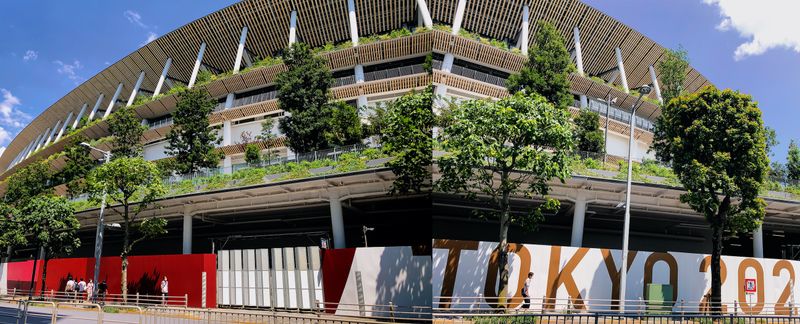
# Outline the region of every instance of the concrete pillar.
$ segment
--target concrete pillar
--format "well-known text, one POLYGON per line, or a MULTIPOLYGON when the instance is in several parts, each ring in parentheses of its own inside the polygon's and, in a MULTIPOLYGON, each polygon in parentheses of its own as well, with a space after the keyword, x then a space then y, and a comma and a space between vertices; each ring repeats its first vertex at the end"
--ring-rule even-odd
POLYGON ((584 70, 582 56, 582 51, 580 37, 580 32, 578 27, 574 27, 573 31, 574 37, 574 46, 576 65, 577 70, 580 75, 584 77, 584 70))
POLYGON ((45 146, 49 145, 53 140, 54 139, 58 129, 60 129, 61 121, 60 119, 52 128, 51 132, 50 132, 44 145, 45 146))
POLYGON ((334 248, 345 248, 346 246, 345 234, 343 220, 343 215, 340 197, 337 193, 331 191, 330 196, 330 208, 331 218, 334 246, 334 248))
POLYGON ((526 4, 524 7, 523 5, 522 21, 520 35, 520 49, 523 54, 527 55, 528 51, 529 39, 529 8, 526 4))
POLYGON ((55 142, 59 141, 60 139, 63 135, 70 122, 72 117, 73 117, 73 113, 74 112, 70 111, 61 127, 61 128, 57 134, 57 135, 54 141, 55 142))
POLYGON ((354 0, 347 0, 348 7, 349 25, 351 39, 353 46, 357 46, 359 42, 358 28, 357 25, 356 11, 355 7, 354 0))
POLYGON ((580 96, 579 94, 580 104, 580 108, 587 108, 588 106, 588 99, 586 95, 582 94, 580 96))
POLYGON ((290 15, 290 19, 289 40, 289 45, 291 45, 296 42, 297 17, 297 11, 292 11, 290 15))
MULTIPOLYGON (((93 119, 101 104, 104 98, 104 94, 101 93, 98 98, 89 115, 87 118, 87 123, 93 119)), ((82 116, 81 116, 83 111, 82 109, 82 111, 78 116, 75 122, 74 127, 75 128, 77 128, 77 126, 82 116)))
POLYGON ((627 77, 625 72, 624 63, 622 57, 621 50, 618 46, 615 50, 616 57, 618 68, 619 73, 621 80, 622 85, 626 93, 629 93, 630 91, 627 81, 627 77))
POLYGON ((444 56, 442 64, 441 69, 443 72, 450 73, 451 70, 454 63, 454 55, 451 53, 446 53, 444 56))
POLYGON ((239 72, 240 70, 243 55, 244 51, 248 28, 245 26, 242 30, 239 41, 233 69, 234 74, 239 72))
POLYGON ((763 224, 753 231, 753 257, 758 258, 764 258, 763 249, 763 224))
POLYGON ((84 103, 79 111, 78 115, 76 117, 73 122, 71 126, 71 129, 76 129, 78 126, 80 122, 80 120, 85 112, 87 107, 88 107, 88 104, 84 103))
POLYGON ((656 74, 654 67, 651 65, 647 68, 649 68, 649 72, 651 77, 651 82, 655 91, 655 93, 659 102, 663 104, 663 98, 661 94, 660 87, 656 74))
POLYGON ((192 214, 188 211, 184 211, 183 218, 183 227, 182 250, 182 254, 192 254, 192 214))
POLYGON ((458 35, 463 21, 466 4, 466 0, 458 0, 457 6, 455 14, 453 21, 452 30, 452 34, 454 35, 458 35))
POLYGON ((43 133, 41 138, 34 151, 36 151, 43 147, 44 145, 45 140, 47 139, 48 135, 50 132, 50 128, 46 128, 48 129, 43 133))
POLYGON ((575 202, 573 217, 572 233, 571 238, 571 247, 582 247, 583 236, 585 219, 586 209, 587 204, 585 195, 582 193, 578 193, 575 202))
MULTIPOLYGON (((233 144, 232 135, 232 124, 230 120, 223 120, 222 131, 222 146, 227 146, 233 144)), ((225 156, 223 160, 223 171, 226 175, 232 173, 232 158, 229 156, 225 156)), ((233 107, 234 100, 235 98, 235 94, 229 93, 226 98, 224 109, 229 109, 233 107)))
MULTIPOLYGON (((355 78, 356 84, 362 83, 365 82, 364 72, 363 69, 363 65, 359 64, 358 63, 355 67, 355 78)), ((359 95, 357 99, 357 107, 363 107, 367 105, 367 99, 366 95, 359 95)))
POLYGON ((119 83, 119 84, 113 96, 112 97, 110 102, 103 116, 103 120, 104 119, 109 116, 113 109, 118 99, 123 87, 123 83, 119 83))
POLYGON ((167 77, 169 69, 171 66, 172 60, 171 58, 167 58, 163 69, 156 86, 154 92, 153 97, 155 97, 159 95, 165 81, 167 77))
POLYGON ((39 142, 42 136, 41 133, 34 141, 26 154, 25 158, 29 157, 36 149, 39 142))
POLYGON ((131 106, 134 102, 142 83, 144 79, 145 73, 144 71, 141 71, 129 98, 127 102, 126 106, 131 106))
POLYGON ((422 19, 423 24, 426 28, 430 28, 429 29, 433 27, 432 19, 425 0, 416 0, 417 8, 418 12, 422 19))
POLYGON ((192 72, 191 76, 189 81, 188 88, 192 88, 194 86, 197 76, 198 73, 202 63, 202 59, 206 48, 206 44, 204 41, 200 46, 198 53, 192 72))

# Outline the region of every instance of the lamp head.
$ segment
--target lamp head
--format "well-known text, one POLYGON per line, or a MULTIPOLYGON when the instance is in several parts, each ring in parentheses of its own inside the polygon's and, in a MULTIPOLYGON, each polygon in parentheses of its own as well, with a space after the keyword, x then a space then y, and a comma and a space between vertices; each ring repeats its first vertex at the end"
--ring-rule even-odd
POLYGON ((85 142, 81 142, 80 145, 83 146, 91 148, 91 145, 89 143, 85 142))
POLYGON ((647 84, 646 84, 639 87, 638 92, 643 95, 646 95, 650 93, 652 89, 651 85, 647 84))

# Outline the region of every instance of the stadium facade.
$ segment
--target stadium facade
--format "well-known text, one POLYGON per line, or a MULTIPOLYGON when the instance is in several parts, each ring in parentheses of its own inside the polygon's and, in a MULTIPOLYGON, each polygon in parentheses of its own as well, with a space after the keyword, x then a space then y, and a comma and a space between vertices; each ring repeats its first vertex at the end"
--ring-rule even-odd
MULTIPOLYGON (((204 87, 220 103, 208 120, 221 128, 219 150, 225 154, 218 171, 231 174, 242 168, 245 141, 261 131, 261 120, 280 116, 273 79, 287 68, 279 61, 264 64, 293 42, 303 42, 320 50, 335 78, 332 97, 367 109, 432 84, 441 98, 452 100, 505 97, 505 80, 523 67, 540 20, 551 22, 563 37, 578 70, 569 77, 575 101, 572 112, 588 109, 599 112, 609 158, 627 156, 630 109, 638 99, 631 89, 648 83, 655 86, 636 113, 634 160, 651 159, 652 125, 660 113, 657 63, 664 57, 665 48, 625 24, 579 1, 372 0, 298 1, 245 0, 196 20, 145 45, 98 73, 43 111, 13 139, 0 159, 0 181, 34 161, 46 159, 55 172, 66 164, 62 152, 69 138, 81 133, 102 149, 109 149, 107 117, 122 106, 134 106, 136 114, 148 128, 143 137, 145 160, 167 159, 165 136, 170 129, 178 96, 169 90, 180 85, 204 87), (210 71, 217 76, 199 85, 198 74, 210 71), (432 59, 432 71, 425 70, 426 56, 432 59)), ((400 273, 384 257, 429 269, 456 247, 497 240, 495 222, 474 218, 472 211, 480 206, 451 194, 387 196, 395 175, 379 159, 367 161, 365 170, 334 173, 321 169, 304 178, 287 180, 266 176, 256 185, 210 189, 196 186, 159 200, 159 208, 147 211, 147 217, 161 217, 169 220, 169 234, 137 247, 142 255, 214 254, 217 274, 204 274, 204 283, 216 285, 215 304, 311 308, 315 300, 335 301, 352 300, 376 304, 404 299, 405 306, 431 304, 431 297, 447 293, 446 269, 418 270, 434 285, 407 291, 427 291, 421 295, 365 293, 359 289, 377 290, 391 278, 376 273, 400 273), (318 246, 329 237, 334 252, 362 270, 345 269, 320 280, 325 261, 318 246), (361 249, 367 242, 381 251, 361 249), (352 286, 357 271, 359 288, 352 286), (358 248, 349 254, 339 248, 358 248)), ((621 246, 622 214, 619 204, 624 200, 625 182, 598 169, 553 185, 552 196, 562 200, 562 209, 548 216, 538 232, 530 233, 512 227, 511 241, 542 245, 615 250, 621 246)), ((633 183, 631 243, 632 250, 709 253, 711 235, 701 216, 679 201, 682 188, 653 179, 633 183)), ((800 231, 800 203, 788 195, 774 193, 767 197, 767 217, 761 230, 727 241, 724 253, 743 257, 794 258, 800 231)), ((76 257, 91 257, 99 208, 78 211, 84 245, 76 257)), ((698 70, 689 68, 684 88, 691 92, 711 84, 698 70)), ((108 228, 103 254, 119 255, 120 234, 108 228)), ((537 200, 515 198, 513 210, 530 210, 537 200)), ((11 261, 31 258, 34 249, 14 251, 11 261)), ((278 154, 290 160, 306 155, 281 147, 278 154)), ((63 184, 55 191, 65 194, 63 184)), ((282 144, 279 130, 273 130, 282 144)))

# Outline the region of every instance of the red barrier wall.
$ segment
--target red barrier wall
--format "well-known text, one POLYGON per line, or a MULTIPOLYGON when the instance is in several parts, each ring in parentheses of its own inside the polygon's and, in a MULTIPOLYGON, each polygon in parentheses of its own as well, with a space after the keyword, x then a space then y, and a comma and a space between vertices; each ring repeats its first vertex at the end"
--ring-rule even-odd
POLYGON ((322 249, 322 263, 323 291, 324 299, 326 303, 326 307, 332 307, 327 311, 330 313, 335 313, 343 293, 352 265, 356 250, 356 248, 341 248, 339 249, 322 249))
MULTIPOLYGON (((202 307, 202 273, 206 271, 206 307, 216 307, 216 256, 212 254, 194 254, 186 255, 129 256, 128 277, 128 294, 141 294, 156 295, 160 294, 160 283, 164 276, 168 277, 169 285, 169 295, 177 296, 188 294, 188 302, 191 307, 202 307)), ((84 278, 87 282, 93 277, 94 269, 94 258, 65 258, 49 260, 46 281, 46 290, 63 291, 69 276, 77 280, 84 278)), ((101 264, 100 281, 106 280, 111 294, 118 294, 121 290, 121 257, 102 257, 101 264)), ((22 261, 8 263, 8 288, 28 289, 32 271, 33 261, 22 261)), ((36 288, 37 292, 41 287, 42 261, 37 264, 36 288)))

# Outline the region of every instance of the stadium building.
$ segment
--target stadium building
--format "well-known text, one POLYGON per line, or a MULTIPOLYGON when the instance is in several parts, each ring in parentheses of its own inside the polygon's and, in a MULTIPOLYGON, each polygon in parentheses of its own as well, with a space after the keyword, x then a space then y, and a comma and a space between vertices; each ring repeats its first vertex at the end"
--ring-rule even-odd
MULTIPOLYGON (((253 183, 244 183, 234 175, 245 169, 244 144, 255 143, 265 150, 276 148, 284 161, 334 161, 344 152, 364 152, 359 146, 319 152, 293 152, 283 147, 279 129, 274 142, 251 141, 265 118, 281 118, 273 79, 286 68, 278 58, 287 46, 295 42, 307 43, 326 59, 335 79, 332 97, 366 109, 431 85, 444 101, 508 96, 504 80, 524 66, 540 20, 551 22, 560 32, 578 70, 571 75, 574 114, 585 108, 601 113, 600 123, 606 134, 607 159, 616 161, 627 155, 630 111, 639 96, 632 89, 652 83, 654 91, 644 98, 636 115, 633 158, 637 161, 651 160, 652 124, 659 115, 660 92, 657 66, 666 49, 640 33, 580 1, 372 0, 296 1, 244 0, 187 24, 139 48, 81 84, 46 109, 15 137, 0 158, 0 181, 36 160, 47 160, 55 173, 66 164, 62 152, 71 137, 82 133, 100 150, 109 150, 107 117, 122 106, 132 106, 147 129, 142 139, 146 161, 168 158, 164 150, 178 96, 172 89, 203 86, 220 103, 208 120, 220 128, 220 149, 226 156, 217 169, 198 176, 168 179, 169 194, 145 215, 169 220, 169 234, 137 245, 136 254, 148 265, 129 277, 153 280, 157 273, 186 278, 185 292, 197 306, 234 306, 310 308, 319 302, 410 306, 430 305, 441 295, 467 294, 477 284, 482 289, 486 278, 462 284, 467 278, 455 277, 460 259, 462 269, 473 261, 482 268, 497 236, 496 222, 475 218, 472 211, 480 205, 449 194, 387 196, 395 175, 383 164, 389 157, 365 155, 361 169, 341 171, 334 162, 314 164, 303 177, 265 173, 253 183), (215 174, 231 175, 221 186, 206 180, 215 174), (454 251, 479 250, 480 256, 454 251), (210 71, 212 78, 197 80, 210 71)), ((552 196, 562 200, 562 210, 548 216, 538 232, 528 233, 512 227, 511 242, 596 251, 621 247, 625 181, 616 170, 580 169, 565 183, 554 183, 552 196)), ((634 183, 632 193, 631 250, 709 254, 711 234, 702 216, 678 201, 683 189, 661 176, 645 175, 634 183)), ((766 192, 767 217, 761 230, 726 241, 725 254, 745 257, 794 259, 800 243, 800 203, 790 193, 766 192)), ((48 287, 59 288, 58 276, 79 273, 89 278, 99 207, 90 205, 78 212, 83 244, 71 265, 80 270, 56 270, 48 276, 48 287)), ((17 249, 5 264, 0 289, 23 286, 35 249, 17 249)), ((122 237, 113 225, 120 220, 108 215, 103 256, 118 256, 122 237)), ((692 92, 712 83, 692 67, 687 72, 685 89, 692 92)), ((513 210, 523 213, 539 202, 516 197, 513 210)), ((58 185, 55 192, 66 194, 65 185, 58 185)), ((93 150, 94 157, 100 161, 102 153, 93 150)), ((649 280, 662 280, 660 272, 649 280)))

